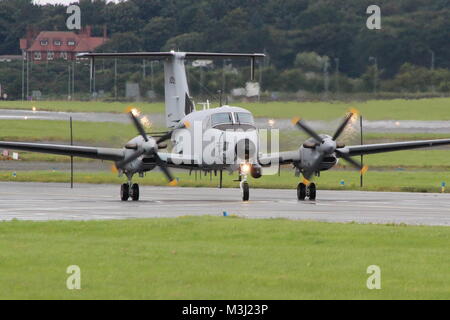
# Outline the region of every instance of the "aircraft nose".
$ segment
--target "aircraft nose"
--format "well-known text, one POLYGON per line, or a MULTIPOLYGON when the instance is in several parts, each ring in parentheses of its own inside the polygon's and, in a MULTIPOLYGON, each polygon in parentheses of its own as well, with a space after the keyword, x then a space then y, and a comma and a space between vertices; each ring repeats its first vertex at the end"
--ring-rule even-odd
POLYGON ((235 152, 236 152, 237 159, 243 161, 243 160, 248 161, 252 159, 256 158, 256 146, 254 142, 247 138, 246 139, 242 139, 237 142, 236 144, 236 148, 235 152))

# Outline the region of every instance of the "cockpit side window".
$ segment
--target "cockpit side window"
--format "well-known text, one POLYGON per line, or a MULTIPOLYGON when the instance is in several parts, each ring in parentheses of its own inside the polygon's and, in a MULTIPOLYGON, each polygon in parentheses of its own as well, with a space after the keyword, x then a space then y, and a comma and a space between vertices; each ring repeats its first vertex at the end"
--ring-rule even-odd
POLYGON ((233 124, 233 120, 232 115, 231 113, 216 113, 211 116, 211 126, 214 127, 218 125, 225 124, 233 124))

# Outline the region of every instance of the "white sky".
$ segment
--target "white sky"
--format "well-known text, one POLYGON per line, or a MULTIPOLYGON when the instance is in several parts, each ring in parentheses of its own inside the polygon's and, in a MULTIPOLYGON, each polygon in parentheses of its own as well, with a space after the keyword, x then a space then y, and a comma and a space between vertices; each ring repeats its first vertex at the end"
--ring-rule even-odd
MULTIPOLYGON (((34 0, 34 3, 39 4, 61 4, 68 5, 72 3, 79 2, 78 0, 34 0)), ((108 2, 115 1, 113 2, 117 2, 120 0, 108 0, 108 2)))

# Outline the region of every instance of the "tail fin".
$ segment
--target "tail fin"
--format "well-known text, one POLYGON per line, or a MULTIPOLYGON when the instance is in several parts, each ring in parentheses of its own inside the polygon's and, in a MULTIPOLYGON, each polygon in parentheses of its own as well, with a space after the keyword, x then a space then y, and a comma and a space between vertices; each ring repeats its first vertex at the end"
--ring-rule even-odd
POLYGON ((184 61, 185 57, 183 53, 175 53, 174 51, 173 56, 164 61, 165 83, 165 96, 166 118, 166 124, 168 128, 172 128, 176 126, 183 117, 193 111, 193 105, 190 99, 189 90, 184 61))

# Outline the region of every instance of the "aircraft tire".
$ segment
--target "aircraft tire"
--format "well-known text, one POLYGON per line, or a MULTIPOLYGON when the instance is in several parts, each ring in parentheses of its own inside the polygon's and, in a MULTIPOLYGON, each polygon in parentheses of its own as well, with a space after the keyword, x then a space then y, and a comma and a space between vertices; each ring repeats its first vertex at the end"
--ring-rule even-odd
POLYGON ((243 201, 249 201, 249 184, 246 182, 242 184, 243 196, 243 201))
POLYGON ((309 186, 309 199, 313 201, 316 200, 316 185, 313 183, 312 182, 309 186))
POLYGON ((140 194, 139 185, 137 184, 133 184, 131 190, 131 197, 133 201, 139 201, 140 194))
POLYGON ((297 197, 299 201, 304 201, 306 197, 306 185, 302 183, 299 183, 297 187, 297 197))
POLYGON ((128 201, 130 195, 129 184, 125 183, 121 185, 121 200, 124 201, 128 201))

